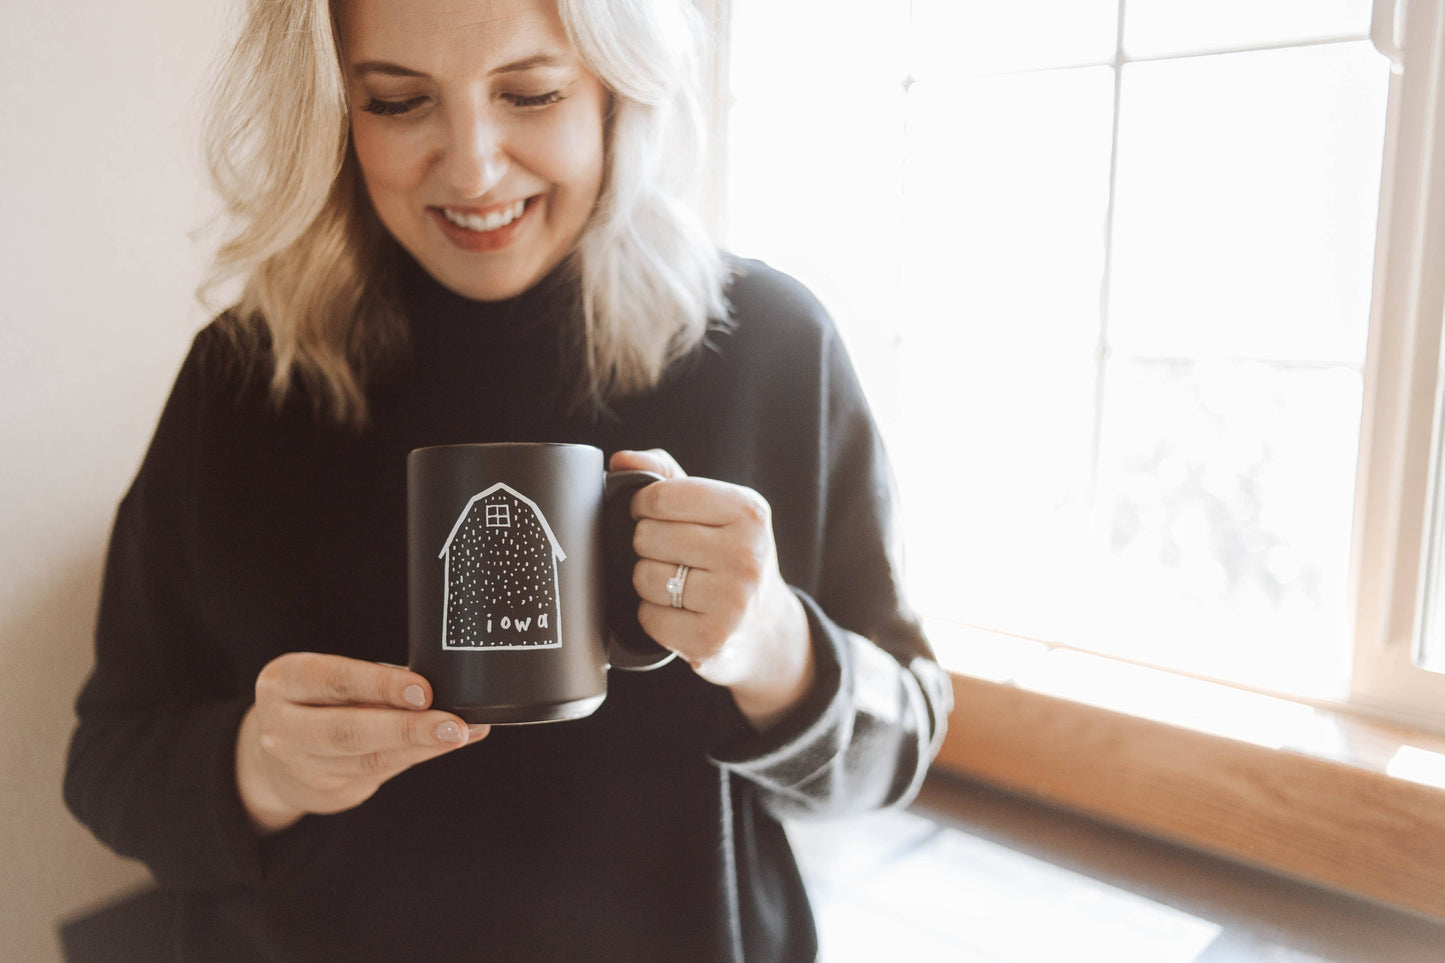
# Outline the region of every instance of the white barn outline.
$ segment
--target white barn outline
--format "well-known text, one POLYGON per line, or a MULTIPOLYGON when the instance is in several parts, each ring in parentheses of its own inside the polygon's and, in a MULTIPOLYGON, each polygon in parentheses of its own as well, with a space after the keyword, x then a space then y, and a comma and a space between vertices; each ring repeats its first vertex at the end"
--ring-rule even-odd
POLYGON ((556 583, 556 563, 566 559, 566 555, 556 538, 545 515, 534 501, 503 482, 499 482, 473 496, 465 505, 438 555, 444 562, 444 601, 442 619, 442 644, 444 649, 454 651, 473 651, 480 652, 507 649, 539 649, 558 648, 562 645, 561 608, 560 588, 556 583), (556 642, 544 645, 525 645, 453 646, 448 643, 447 630, 447 621, 450 610, 450 564, 449 547, 476 503, 498 491, 504 490, 531 508, 539 520, 551 547, 553 556, 554 596, 557 606, 556 642))

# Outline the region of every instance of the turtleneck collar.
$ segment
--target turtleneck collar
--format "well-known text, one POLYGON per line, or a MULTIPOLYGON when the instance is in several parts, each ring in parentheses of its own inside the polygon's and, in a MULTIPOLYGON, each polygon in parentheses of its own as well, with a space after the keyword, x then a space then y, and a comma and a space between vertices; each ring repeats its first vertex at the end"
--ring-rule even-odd
POLYGON ((575 315, 568 307, 576 304, 575 285, 569 283, 570 271, 566 262, 555 268, 532 288, 514 297, 498 301, 479 301, 458 294, 437 281, 407 251, 397 250, 397 290, 417 339, 468 340, 468 335, 484 334, 488 339, 507 341, 530 340, 538 326, 550 327, 555 334, 548 341, 560 343, 563 329, 571 329, 575 315))
POLYGON ((410 255, 398 249, 396 260, 395 289, 411 326, 411 383, 426 382, 428 393, 476 395, 478 383, 484 383, 494 408, 503 397, 547 409, 564 410, 580 376, 581 360, 579 296, 567 264, 560 265, 529 290, 513 298, 494 302, 478 301, 459 295, 438 282, 410 255))

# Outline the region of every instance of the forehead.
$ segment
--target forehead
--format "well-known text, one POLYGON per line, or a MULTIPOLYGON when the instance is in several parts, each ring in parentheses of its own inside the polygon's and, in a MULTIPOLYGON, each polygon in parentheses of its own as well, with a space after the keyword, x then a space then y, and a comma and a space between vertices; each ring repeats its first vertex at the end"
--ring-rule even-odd
POLYGON ((555 8, 555 0, 340 0, 335 7, 345 58, 350 63, 382 58, 431 74, 464 67, 490 67, 508 58, 532 56, 540 52, 569 53, 571 48, 555 8))

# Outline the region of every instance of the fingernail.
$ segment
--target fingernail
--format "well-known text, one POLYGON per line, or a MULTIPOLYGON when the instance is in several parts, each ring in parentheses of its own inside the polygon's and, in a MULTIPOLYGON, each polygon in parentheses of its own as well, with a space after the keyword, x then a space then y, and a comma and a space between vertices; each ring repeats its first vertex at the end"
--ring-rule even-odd
POLYGON ((439 742, 454 744, 460 744, 463 740, 463 736, 459 726, 455 722, 449 721, 441 722, 436 728, 435 735, 439 742))
POLYGON ((468 726, 469 734, 469 742, 482 738, 489 734, 490 730, 490 725, 484 724, 473 724, 468 726))
POLYGON ((426 699, 425 693, 422 687, 416 684, 410 684, 404 688, 403 693, 404 700, 411 705, 418 708, 425 708, 426 699))

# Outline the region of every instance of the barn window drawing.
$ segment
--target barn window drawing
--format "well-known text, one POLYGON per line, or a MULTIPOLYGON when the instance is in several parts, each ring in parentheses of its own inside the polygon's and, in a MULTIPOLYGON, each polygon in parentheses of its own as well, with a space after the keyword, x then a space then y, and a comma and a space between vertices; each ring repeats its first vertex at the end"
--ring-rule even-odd
POLYGON ((476 650, 557 648, 562 644, 556 565, 567 558, 540 508, 530 499, 504 483, 498 483, 468 500, 439 554, 445 568, 442 648, 476 650))

